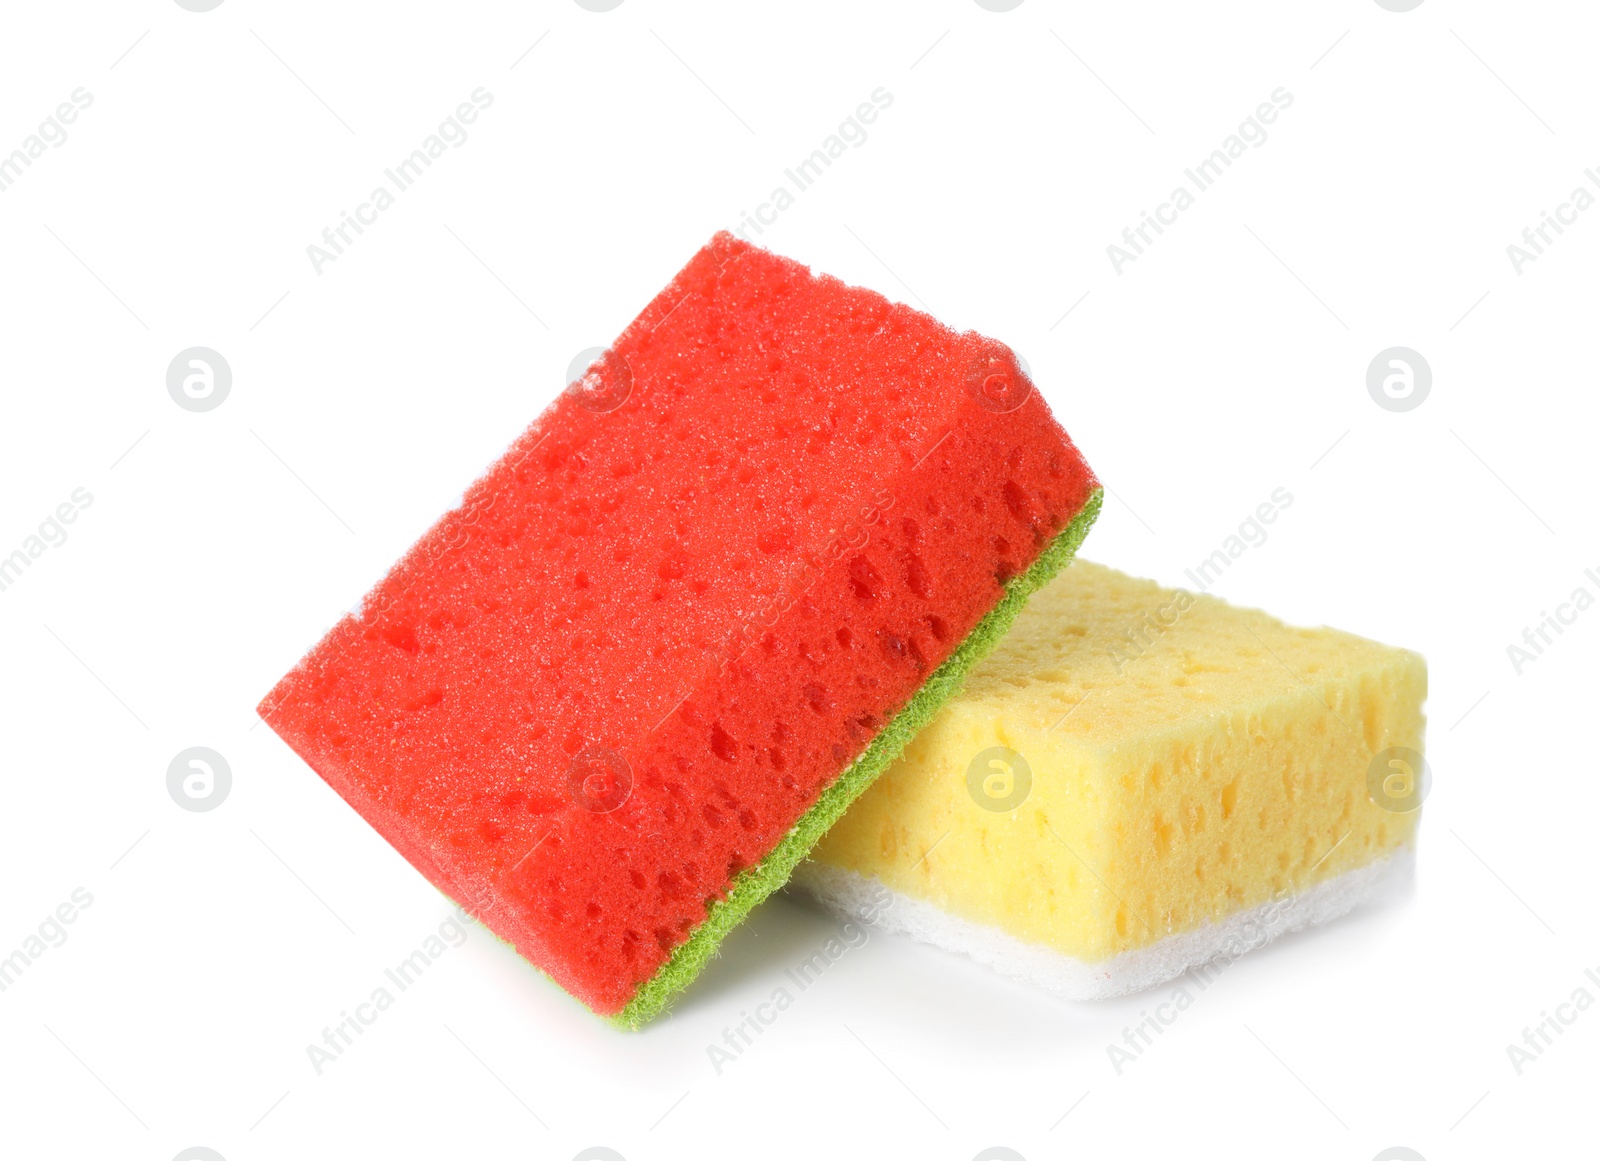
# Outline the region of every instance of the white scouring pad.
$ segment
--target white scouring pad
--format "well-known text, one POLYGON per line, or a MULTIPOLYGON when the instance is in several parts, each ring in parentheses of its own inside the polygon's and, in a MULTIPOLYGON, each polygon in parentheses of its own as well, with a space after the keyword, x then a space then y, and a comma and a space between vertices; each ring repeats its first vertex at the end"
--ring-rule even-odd
POLYGON ((837 915, 884 932, 900 934, 965 955, 1008 976, 1071 1000, 1100 1000, 1155 987, 1192 970, 1202 975, 1284 935, 1334 920, 1369 900, 1401 893, 1414 875, 1414 850, 1407 848, 1323 881, 1298 894, 1287 895, 1189 931, 1168 935, 1151 944, 1088 963, 1043 945, 1027 943, 998 928, 962 919, 928 902, 892 890, 856 872, 807 860, 798 868, 789 886, 837 915))

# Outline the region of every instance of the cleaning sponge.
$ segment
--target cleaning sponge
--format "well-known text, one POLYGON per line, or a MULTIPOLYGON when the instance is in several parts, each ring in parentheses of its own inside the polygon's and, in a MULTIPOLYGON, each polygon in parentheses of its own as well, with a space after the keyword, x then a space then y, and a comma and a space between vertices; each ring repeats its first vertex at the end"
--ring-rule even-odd
POLYGON ((846 912, 888 887, 896 904, 875 909, 878 923, 959 950, 1076 999, 1109 996, 1162 982, 1188 968, 1334 916, 1390 886, 1408 871, 1421 796, 1425 666, 1420 656, 1332 630, 1290 628, 1270 617, 1078 561, 1037 594, 1001 644, 905 753, 830 832, 796 876, 796 884, 846 912))
POLYGON ((751 906, 780 885, 807 849, 937 707, 1031 592, 1070 556, 1099 507, 1096 481, 1008 349, 719 234, 384 579, 261 703, 262 717, 420 871, 591 1008, 633 1027, 658 1012, 751 906))

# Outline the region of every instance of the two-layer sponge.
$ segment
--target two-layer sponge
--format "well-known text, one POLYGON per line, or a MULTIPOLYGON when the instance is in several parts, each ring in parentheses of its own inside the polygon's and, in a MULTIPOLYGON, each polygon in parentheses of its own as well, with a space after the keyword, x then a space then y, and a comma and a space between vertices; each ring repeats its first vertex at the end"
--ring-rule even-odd
POLYGON ((929 717, 1027 597, 1071 555, 1099 507, 1095 479, 1007 348, 719 234, 430 531, 262 702, 261 716, 421 872, 590 1008, 634 1026, 658 1011, 751 906, 780 885, 811 845, 929 717))
POLYGON ((796 884, 847 913, 891 889, 895 903, 871 908, 878 923, 957 950, 1075 999, 1109 996, 1154 984, 1344 911, 1385 889, 1409 870, 1425 771, 1421 758, 1426 672, 1421 656, 1333 630, 1290 628, 1271 617, 1078 561, 1035 596, 1006 637, 929 726, 827 836, 796 876, 796 884))

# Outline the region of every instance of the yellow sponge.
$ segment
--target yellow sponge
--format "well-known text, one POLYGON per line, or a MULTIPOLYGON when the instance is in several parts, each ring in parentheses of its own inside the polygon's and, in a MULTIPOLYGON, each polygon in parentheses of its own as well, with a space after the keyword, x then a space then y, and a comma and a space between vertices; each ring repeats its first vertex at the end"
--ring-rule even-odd
POLYGON ((968 953, 1077 998, 1110 995, 1161 982, 1191 967, 1341 913, 1408 872, 1425 775, 1421 757, 1426 670, 1421 656, 1334 630, 1287 627, 1274 618, 1079 561, 1036 594, 1003 640, 896 762, 828 833, 796 879, 799 886, 844 911, 889 887, 895 904, 876 908, 877 922, 968 953))

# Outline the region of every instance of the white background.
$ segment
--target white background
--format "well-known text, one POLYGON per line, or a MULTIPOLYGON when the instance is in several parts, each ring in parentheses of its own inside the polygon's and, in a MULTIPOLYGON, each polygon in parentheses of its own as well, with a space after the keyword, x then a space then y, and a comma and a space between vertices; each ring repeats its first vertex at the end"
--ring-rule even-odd
POLYGON ((0 957, 81 886, 94 902, 0 998, 0 1155, 168 1159, 197 1144, 228 1158, 569 1157, 601 1144, 629 1159, 708 1156, 968 1158, 999 1144, 1030 1158, 1080 1156, 1369 1158, 1401 1144, 1432 1160, 1591 1152, 1600 1010, 1589 1010, 1519 1076, 1505 1049, 1600 969, 1592 834, 1599 800, 1593 732, 1600 611, 1589 610, 1519 676, 1506 648, 1582 584, 1596 595, 1593 314, 1600 211, 1585 214, 1518 275, 1505 250, 1599 166, 1590 7, 1431 0, 1405 14, 1372 3, 1093 5, 1028 1, 1004 14, 961 0, 869 5, 627 2, 601 15, 564 0, 422 4, 231 1, 201 15, 161 0, 7 6, 0 31, 0 153, 16 148, 80 85, 94 103, 0 198, 0 556, 17 548, 78 487, 94 501, 0 599, 4 806, 0 813, 0 957), (1415 894, 1245 958, 1119 1077, 1105 1050, 1161 993, 1094 1005, 1058 1003, 938 951, 884 936, 852 951, 719 1076, 705 1049, 836 930, 828 918, 781 897, 764 906, 665 1022, 628 1036, 593 1018, 477 927, 320 1076, 305 1051, 445 918, 446 904, 253 715, 253 705, 556 392, 575 353, 610 340, 716 228, 735 225, 879 85, 894 105, 759 241, 816 267, 1013 343, 1111 493, 1084 555, 1175 584, 1280 485, 1295 503, 1213 590, 1230 599, 1422 650, 1431 665, 1428 801, 1415 894), (469 135, 318 275, 305 251, 480 85, 495 98, 469 135), (1294 104, 1143 256, 1117 274, 1105 251, 1280 85, 1294 104), (227 757, 234 786, 214 812, 179 810, 164 784, 172 756, 200 744, 227 757), (167 395, 167 363, 194 344, 222 352, 235 380, 221 407, 195 415, 167 395), (1385 411, 1366 392, 1367 363, 1397 343, 1426 356, 1434 387, 1415 411, 1385 411))

